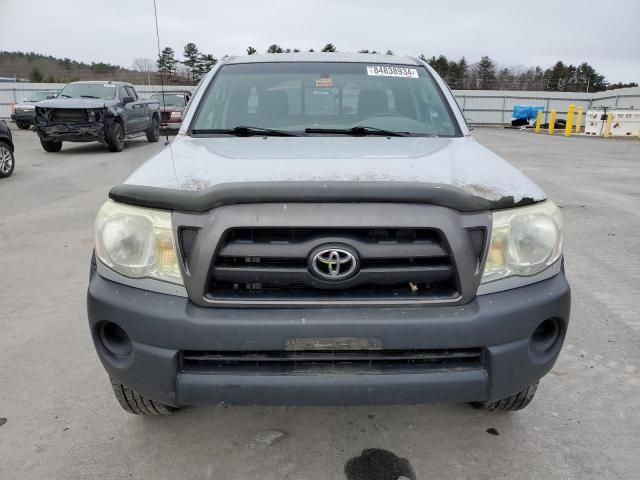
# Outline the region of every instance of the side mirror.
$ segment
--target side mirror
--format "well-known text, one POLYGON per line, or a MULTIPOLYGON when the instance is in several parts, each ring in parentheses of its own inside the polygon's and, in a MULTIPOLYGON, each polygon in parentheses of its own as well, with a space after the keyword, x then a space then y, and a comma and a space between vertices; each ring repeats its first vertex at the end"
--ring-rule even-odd
POLYGON ((52 99, 56 97, 54 96, 56 95, 50 94, 45 98, 50 99, 52 99))
POLYGON ((133 97, 129 96, 125 97, 123 97, 122 101, 123 105, 128 105, 126 104, 132 103, 135 101, 133 97))

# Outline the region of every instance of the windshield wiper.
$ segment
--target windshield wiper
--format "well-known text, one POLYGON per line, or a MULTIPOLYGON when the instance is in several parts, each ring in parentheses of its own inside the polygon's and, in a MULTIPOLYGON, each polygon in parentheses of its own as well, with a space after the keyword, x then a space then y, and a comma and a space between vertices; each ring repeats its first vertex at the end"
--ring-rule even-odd
POLYGON ((84 98, 89 98, 96 99, 100 99, 101 97, 89 95, 82 95, 79 97, 84 98))
POLYGON ((231 129, 192 129, 191 133, 195 135, 204 134, 227 134, 242 137, 257 135, 272 136, 300 136, 300 133, 259 127, 241 126, 237 126, 231 129))
POLYGON ((367 126, 354 126, 356 127, 342 129, 338 128, 306 128, 304 133, 342 134, 356 136, 376 135, 385 136, 394 136, 403 137, 411 134, 408 132, 403 132, 393 131, 367 126))
POLYGON ((72 98, 71 96, 64 94, 60 94, 59 97, 72 98))

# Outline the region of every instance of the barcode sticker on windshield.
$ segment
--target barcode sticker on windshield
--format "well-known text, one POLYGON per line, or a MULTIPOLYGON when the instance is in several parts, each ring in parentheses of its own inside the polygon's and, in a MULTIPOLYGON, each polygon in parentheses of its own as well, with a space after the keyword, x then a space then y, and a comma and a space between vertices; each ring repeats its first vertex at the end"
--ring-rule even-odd
POLYGON ((370 76, 399 77, 408 78, 419 78, 418 74, 417 69, 398 66, 385 65, 387 66, 367 66, 367 74, 370 76))

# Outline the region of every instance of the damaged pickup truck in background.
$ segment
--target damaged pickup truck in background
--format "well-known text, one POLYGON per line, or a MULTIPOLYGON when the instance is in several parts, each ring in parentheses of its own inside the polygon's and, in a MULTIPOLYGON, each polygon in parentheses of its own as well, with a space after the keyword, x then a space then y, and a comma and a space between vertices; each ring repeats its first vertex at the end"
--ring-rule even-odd
POLYGON ((113 152, 123 151, 125 139, 145 135, 149 142, 157 142, 159 138, 160 121, 158 101, 140 100, 137 93, 132 85, 120 82, 85 81, 69 83, 60 93, 57 98, 41 102, 36 107, 35 129, 46 152, 59 152, 64 141, 79 142, 99 141, 105 145, 113 152))

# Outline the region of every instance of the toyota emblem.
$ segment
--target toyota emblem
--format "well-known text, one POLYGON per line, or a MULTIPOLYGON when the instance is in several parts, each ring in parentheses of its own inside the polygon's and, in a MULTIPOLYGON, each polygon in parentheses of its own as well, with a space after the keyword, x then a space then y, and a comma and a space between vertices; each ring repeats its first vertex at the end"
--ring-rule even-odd
POLYGON ((313 251, 310 257, 310 266, 314 274, 323 280, 338 281, 344 280, 352 276, 357 270, 359 262, 355 251, 339 246, 325 246, 313 251))

